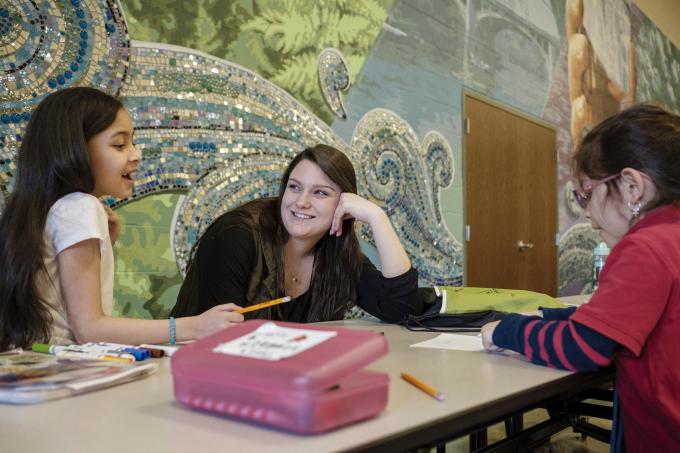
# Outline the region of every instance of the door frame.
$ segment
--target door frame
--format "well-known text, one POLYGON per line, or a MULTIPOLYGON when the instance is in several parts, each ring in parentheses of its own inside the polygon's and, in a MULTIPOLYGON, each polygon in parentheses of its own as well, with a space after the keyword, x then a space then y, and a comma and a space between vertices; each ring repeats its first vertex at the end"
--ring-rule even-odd
MULTIPOLYGON (((463 180, 462 182, 463 238, 463 286, 467 285, 468 270, 467 268, 468 262, 467 258, 468 250, 468 232, 467 227, 468 223, 467 200, 467 176, 466 172, 467 148, 467 114, 465 106, 465 101, 468 97, 487 104, 538 125, 554 131, 555 135, 554 154, 555 152, 555 167, 556 199, 555 206, 556 226, 554 247, 558 247, 559 231, 559 187, 558 183, 559 179, 559 158, 557 144, 557 139, 559 128, 555 125, 513 107, 504 104, 487 96, 468 88, 462 88, 461 93, 461 125, 462 145, 461 160, 463 180)), ((555 275, 556 275, 554 292, 556 297, 559 286, 559 250, 557 250, 555 256, 555 275)))

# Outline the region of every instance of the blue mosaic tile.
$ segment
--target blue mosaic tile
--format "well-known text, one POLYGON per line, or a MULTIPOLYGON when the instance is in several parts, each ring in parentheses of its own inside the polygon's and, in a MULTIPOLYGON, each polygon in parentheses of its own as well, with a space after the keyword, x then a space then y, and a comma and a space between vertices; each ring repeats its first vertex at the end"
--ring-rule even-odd
MULTIPOLYGON (((0 9, 0 210, 12 185, 16 150, 33 107, 54 89, 78 85, 93 86, 120 97, 132 115, 136 142, 144 154, 132 197, 124 200, 106 200, 113 208, 154 193, 177 191, 185 194, 176 212, 173 228, 173 249, 180 272, 184 272, 191 247, 213 219, 222 213, 256 197, 275 196, 282 171, 293 156, 307 146, 325 142, 345 152, 356 166, 360 193, 386 209, 424 284, 462 284, 462 246, 443 225, 438 194, 455 177, 451 149, 442 135, 432 132, 419 144, 411 127, 394 113, 384 110, 371 111, 358 123, 351 144, 345 143, 322 121, 281 88, 238 65, 191 50, 157 43, 130 42, 118 3, 112 0, 29 1, 20 0, 0 9)), ((349 86, 349 74, 341 53, 327 48, 319 57, 320 88, 337 116, 346 115, 339 93, 349 86)), ((358 233, 372 243, 370 228, 358 225, 358 233)))
MULTIPOLYGON (((21 136, 35 106, 47 95, 57 89, 80 85, 93 86, 112 94, 117 94, 125 79, 127 72, 129 48, 127 29, 117 2, 104 0, 73 1, 55 0, 15 0, 0 8, 0 120, 0 135, 5 137, 4 147, 0 149, 0 164, 13 160, 18 149, 21 136), (116 27, 112 32, 106 27, 110 25, 116 27)), ((8 171, 0 173, 0 190, 6 193, 10 190, 12 177, 15 169, 12 164, 8 171)))

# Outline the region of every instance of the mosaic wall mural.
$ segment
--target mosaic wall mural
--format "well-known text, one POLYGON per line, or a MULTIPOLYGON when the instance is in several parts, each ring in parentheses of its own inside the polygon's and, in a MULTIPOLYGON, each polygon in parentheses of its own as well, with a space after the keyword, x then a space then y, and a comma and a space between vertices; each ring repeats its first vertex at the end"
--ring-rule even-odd
MULTIPOLYGON (((11 0, 0 8, 0 210, 11 187, 16 149, 33 107, 50 91, 74 85, 91 85, 120 96, 133 116, 136 139, 144 154, 143 167, 131 200, 108 200, 126 224, 116 247, 116 312, 137 317, 163 317, 173 304, 192 244, 213 218, 248 199, 274 194, 279 174, 291 156, 308 144, 327 141, 346 152, 357 167, 361 192, 387 209, 424 283, 461 284, 463 213, 461 166, 461 89, 472 89, 558 126, 560 205, 560 292, 567 294, 588 290, 590 252, 597 238, 569 196, 569 158, 583 131, 632 100, 656 100, 680 111, 679 52, 633 4, 614 0, 600 2, 505 0, 479 2, 440 0, 309 1, 305 0, 161 0, 147 3, 139 0, 11 0)), ((362 228, 360 235, 370 244, 370 231, 362 228)))
POLYGON ((132 39, 179 45, 198 50, 241 65, 253 71, 287 91, 325 122, 330 123, 333 115, 318 88, 316 63, 322 50, 331 47, 339 50, 348 63, 350 77, 355 78, 372 47, 391 6, 393 0, 158 0, 151 1, 134 0, 121 0, 132 39))
MULTIPOLYGON (((440 207, 439 191, 450 185, 454 178, 453 156, 446 139, 436 131, 428 131, 421 145, 409 124, 393 112, 382 109, 376 109, 367 113, 357 125, 351 143, 351 154, 356 167, 361 169, 357 176, 361 192, 386 210, 411 259, 412 265, 418 269, 422 284, 462 285, 462 246, 449 232, 444 225, 440 207)), ((373 244, 370 227, 361 224, 362 237, 373 244)))
POLYGON ((127 74, 128 56, 128 43, 127 30, 118 4, 114 2, 93 3, 76 0, 57 2, 12 0, 7 5, 4 1, 0 7, 0 186, 2 192, 11 191, 11 178, 14 171, 14 156, 24 128, 30 118, 32 109, 46 95, 60 88, 75 85, 88 85, 99 88, 111 94, 117 94, 127 74))
MULTIPOLYGON (((363 166, 357 154, 322 121, 283 89, 243 67, 195 50, 160 44, 131 41, 124 35, 126 78, 116 91, 132 115, 136 141, 144 156, 132 197, 125 200, 106 200, 120 213, 125 225, 125 232, 117 245, 116 295, 118 312, 127 315, 161 317, 171 307, 192 246, 210 222, 223 212, 253 198, 275 195, 281 170, 302 147, 321 142, 332 144, 347 153, 357 165, 361 192, 382 205, 404 223, 398 227, 412 256, 419 257, 417 265, 424 283, 460 284, 460 246, 441 223, 438 195, 439 188, 450 183, 453 175, 451 150, 443 138, 434 133, 420 146, 407 123, 388 122, 372 128, 369 114, 364 126, 358 129, 356 141, 362 145, 362 158, 370 161, 363 166), (362 171, 371 171, 372 149, 363 146, 367 139, 375 149, 380 149, 382 166, 375 178, 363 177, 362 171), (408 179, 422 181, 422 193, 414 191, 408 179), (387 145, 387 140, 404 145, 396 149, 387 145), (451 266, 440 268, 438 261, 449 261, 451 266), (426 182, 431 176, 436 178, 431 185, 426 182)), ((340 91, 347 88, 349 77, 345 58, 337 49, 327 50, 334 58, 318 58, 318 86, 330 105, 338 105, 340 91)), ((91 16, 107 16, 111 4, 102 1, 85 5, 73 0, 72 7, 87 8, 91 16)), ((65 5, 45 3, 40 13, 57 17, 65 5)), ((76 77, 61 85, 69 86, 81 83, 76 77)), ((40 100, 36 97, 25 106, 26 112, 40 100)), ((11 191, 11 173, 7 172, 7 192, 11 191)), ((367 232, 362 232, 365 241, 373 241, 367 232)), ((122 20, 116 27, 125 30, 122 20)))

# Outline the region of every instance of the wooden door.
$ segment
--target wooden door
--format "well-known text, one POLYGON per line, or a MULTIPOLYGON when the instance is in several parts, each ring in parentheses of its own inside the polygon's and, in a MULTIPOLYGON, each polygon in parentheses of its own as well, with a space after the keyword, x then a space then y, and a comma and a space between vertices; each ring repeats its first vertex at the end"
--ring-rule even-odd
POLYGON ((465 285, 470 286, 533 290, 555 296, 557 289, 557 190, 556 133, 554 128, 540 121, 498 106, 494 103, 467 92, 464 96, 464 160, 466 237, 465 258, 465 285))

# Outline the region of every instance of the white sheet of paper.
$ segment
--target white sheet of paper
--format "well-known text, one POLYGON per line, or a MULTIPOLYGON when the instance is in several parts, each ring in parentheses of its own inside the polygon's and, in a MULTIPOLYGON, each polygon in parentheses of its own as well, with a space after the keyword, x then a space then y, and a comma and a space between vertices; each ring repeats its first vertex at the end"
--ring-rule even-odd
POLYGON ((281 327, 269 321, 248 334, 225 343, 220 344, 214 348, 213 352, 265 360, 275 361, 294 356, 337 335, 336 331, 323 331, 281 327))
POLYGON ((481 337, 477 335, 466 335, 451 333, 443 333, 438 336, 422 342, 411 345, 411 347, 432 348, 465 351, 484 351, 481 337))

